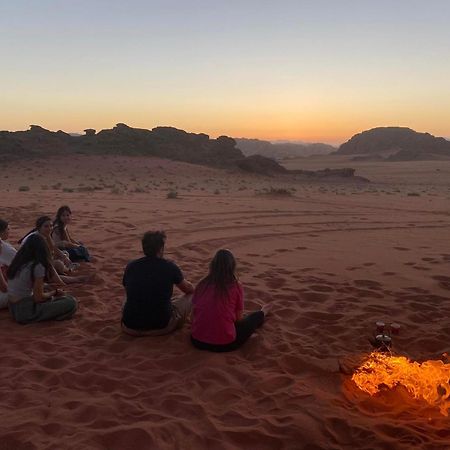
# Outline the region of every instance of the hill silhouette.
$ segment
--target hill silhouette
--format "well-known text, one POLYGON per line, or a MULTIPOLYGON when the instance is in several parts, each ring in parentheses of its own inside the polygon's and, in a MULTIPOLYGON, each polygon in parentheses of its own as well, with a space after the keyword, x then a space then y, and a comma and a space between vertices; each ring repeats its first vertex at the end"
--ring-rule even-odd
MULTIPOLYGON (((272 175, 291 174, 312 177, 316 177, 316 172, 310 171, 289 171, 272 159, 260 155, 247 157, 236 146, 236 141, 232 138, 225 136, 221 136, 216 139, 212 139, 206 134, 189 133, 185 131, 171 127, 157 127, 150 130, 130 127, 123 123, 119 123, 111 129, 104 129, 97 133, 95 129, 86 129, 84 135, 71 134, 61 131, 53 132, 36 125, 31 125, 30 130, 14 132, 0 131, 0 159, 9 160, 25 158, 44 157, 56 155, 84 154, 89 155, 98 154, 141 155, 151 156, 215 167, 241 170, 257 174, 272 175)), ((334 177, 355 178, 352 169, 338 169, 330 171, 317 171, 317 176, 321 178, 325 176, 334 177)))
POLYGON ((336 151, 336 148, 330 145, 321 143, 314 143, 310 144, 302 143, 273 143, 265 140, 241 138, 235 138, 238 147, 246 156, 259 155, 274 159, 279 159, 299 157, 305 157, 315 155, 325 155, 336 151))
POLYGON ((344 155, 358 155, 354 160, 369 159, 379 160, 384 159, 390 161, 422 160, 443 159, 450 158, 450 141, 440 137, 436 137, 428 133, 420 133, 405 127, 379 127, 355 135, 349 140, 340 146, 336 153, 344 155))

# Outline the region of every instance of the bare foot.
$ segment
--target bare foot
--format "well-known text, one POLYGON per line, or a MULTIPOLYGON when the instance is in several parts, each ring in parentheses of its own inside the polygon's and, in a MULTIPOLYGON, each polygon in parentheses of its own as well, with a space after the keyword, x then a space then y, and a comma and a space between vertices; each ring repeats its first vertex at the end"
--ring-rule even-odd
POLYGON ((91 274, 89 275, 69 276, 64 276, 64 280, 63 281, 68 284, 81 283, 86 283, 90 282, 95 278, 95 274, 91 274))
POLYGON ((265 317, 267 317, 267 316, 271 309, 271 306, 267 304, 266 304, 261 307, 261 311, 263 312, 265 317))

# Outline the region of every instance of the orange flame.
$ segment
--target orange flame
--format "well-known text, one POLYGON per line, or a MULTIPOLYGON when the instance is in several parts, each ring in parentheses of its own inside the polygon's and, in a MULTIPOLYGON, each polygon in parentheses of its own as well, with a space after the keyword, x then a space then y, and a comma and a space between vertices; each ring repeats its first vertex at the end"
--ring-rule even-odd
POLYGON ((397 385, 403 385, 412 396, 417 399, 423 399, 431 405, 439 407, 440 412, 447 417, 450 406, 450 363, 447 364, 440 360, 429 360, 422 363, 414 362, 403 356, 395 356, 377 352, 373 352, 369 356, 355 372, 352 377, 358 388, 372 395, 374 395, 379 392, 382 385, 393 388, 397 385))

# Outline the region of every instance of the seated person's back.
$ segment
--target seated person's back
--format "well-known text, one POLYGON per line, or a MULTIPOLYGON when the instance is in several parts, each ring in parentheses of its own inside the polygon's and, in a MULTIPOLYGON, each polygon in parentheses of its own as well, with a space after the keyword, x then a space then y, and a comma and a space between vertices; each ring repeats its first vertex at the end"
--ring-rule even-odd
POLYGON ((164 258, 164 249, 166 237, 163 231, 146 232, 142 239, 142 246, 145 257, 129 262, 124 273, 123 282, 126 292, 126 302, 123 309, 122 328, 125 332, 132 335, 167 334, 183 326, 191 310, 191 299, 190 295, 193 291, 192 284, 185 280, 180 269, 175 263, 164 258), (179 299, 172 299, 174 285, 186 295, 179 299))
POLYGON ((228 292, 221 294, 214 284, 202 283, 196 290, 193 297, 194 311, 194 318, 191 331, 192 336, 197 340, 213 344, 228 344, 234 341, 236 337, 235 322, 240 319, 244 308, 243 299, 243 291, 242 287, 238 281, 234 281, 228 288, 228 292))
POLYGON ((135 260, 128 264, 123 277, 123 284, 126 290, 127 300, 124 307, 123 316, 123 322, 126 327, 134 329, 151 329, 164 328, 169 321, 172 313, 171 300, 173 293, 173 286, 179 284, 183 281, 183 276, 181 271, 178 266, 174 263, 161 257, 155 256, 152 257, 146 256, 145 257, 135 260))

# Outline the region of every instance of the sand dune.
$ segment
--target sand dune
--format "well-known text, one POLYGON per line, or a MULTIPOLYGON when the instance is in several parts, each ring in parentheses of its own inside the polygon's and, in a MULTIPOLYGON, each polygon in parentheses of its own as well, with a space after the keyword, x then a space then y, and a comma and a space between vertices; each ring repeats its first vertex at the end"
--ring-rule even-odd
POLYGON ((20 167, 10 167, 0 181, 1 198, 0 215, 11 222, 13 242, 22 235, 40 214, 53 213, 60 204, 69 204, 74 212, 73 234, 88 245, 95 259, 81 271, 97 270, 95 283, 69 289, 80 300, 80 308, 73 321, 22 326, 13 323, 6 311, 0 312, 0 370, 0 449, 229 449, 450 449, 448 418, 424 403, 413 399, 401 388, 372 397, 359 391, 349 377, 339 371, 339 361, 370 351, 369 339, 376 319, 400 322, 403 330, 394 343, 395 351, 416 360, 436 359, 449 350, 450 282, 450 215, 448 210, 450 185, 422 176, 420 186, 406 183, 408 166, 404 164, 398 184, 393 173, 388 181, 379 162, 371 168, 370 186, 302 184, 237 174, 155 159, 77 156, 69 165, 64 159, 30 162, 20 167), (201 353, 189 344, 189 325, 171 336, 133 339, 120 333, 119 323, 123 294, 121 278, 126 262, 140 255, 140 235, 148 229, 162 229, 168 233, 167 255, 177 261, 190 281, 197 282, 205 273, 208 260, 217 248, 228 247, 237 255, 248 311, 270 302, 273 312, 262 329, 239 351, 228 354, 201 353), (262 193, 272 186, 292 189, 293 196, 269 196, 262 193), (166 199, 168 190, 177 190, 178 199, 166 199))

